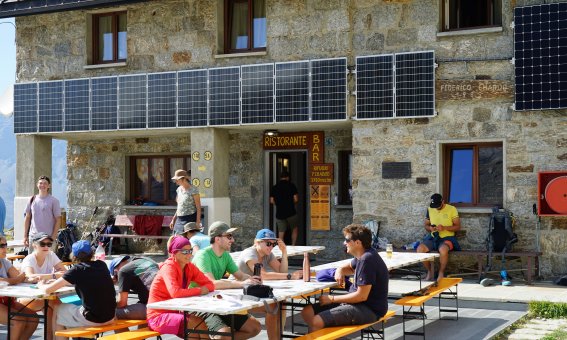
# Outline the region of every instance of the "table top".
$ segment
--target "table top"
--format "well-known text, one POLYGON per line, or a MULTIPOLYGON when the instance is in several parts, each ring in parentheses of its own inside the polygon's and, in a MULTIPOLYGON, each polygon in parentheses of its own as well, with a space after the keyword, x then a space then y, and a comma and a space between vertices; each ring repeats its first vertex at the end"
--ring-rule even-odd
POLYGON ((74 294, 75 290, 74 286, 68 286, 61 288, 55 292, 51 294, 47 294, 42 290, 37 288, 36 284, 24 283, 14 285, 0 286, 0 296, 3 296, 19 298, 42 299, 48 299, 57 296, 61 296, 69 294, 74 294))
POLYGON ((8 245, 7 247, 9 248, 13 248, 24 247, 24 240, 11 240, 7 241, 8 245))
MULTIPOLYGON (((156 309, 169 310, 212 313, 221 315, 236 314, 242 313, 254 308, 264 306, 263 300, 270 302, 274 300, 270 299, 263 299, 258 301, 241 299, 242 293, 242 289, 229 289, 225 290, 217 290, 206 295, 195 297, 179 298, 148 304, 147 307, 156 309)), ((337 282, 305 282, 301 280, 264 280, 263 284, 267 285, 272 287, 276 300, 281 301, 295 296, 312 293, 327 288, 335 286, 337 282)))
MULTIPOLYGON (((315 254, 320 251, 326 248, 323 246, 286 246, 288 255, 288 257, 293 256, 302 255, 306 252, 315 254)), ((272 251, 276 258, 281 258, 282 254, 280 249, 276 245, 272 251)), ((231 256, 235 262, 238 261, 241 251, 231 252, 231 256)))
MULTIPOLYGON (((438 253, 424 253, 402 252, 394 252, 391 258, 387 258, 386 252, 379 252, 379 254, 384 261, 388 269, 388 270, 392 270, 419 263, 425 261, 433 261, 436 257, 440 257, 438 253)), ((311 270, 318 271, 325 269, 333 268, 337 268, 351 262, 352 258, 311 267, 311 270)))

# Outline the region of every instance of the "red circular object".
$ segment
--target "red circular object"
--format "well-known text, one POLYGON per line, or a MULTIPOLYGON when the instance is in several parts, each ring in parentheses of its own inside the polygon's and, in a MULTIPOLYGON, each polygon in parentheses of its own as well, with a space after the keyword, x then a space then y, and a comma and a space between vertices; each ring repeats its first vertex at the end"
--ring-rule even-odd
POLYGON ((545 199, 550 208, 554 211, 559 214, 567 214, 567 176, 562 176, 554 179, 549 182, 546 187, 545 192, 545 199))

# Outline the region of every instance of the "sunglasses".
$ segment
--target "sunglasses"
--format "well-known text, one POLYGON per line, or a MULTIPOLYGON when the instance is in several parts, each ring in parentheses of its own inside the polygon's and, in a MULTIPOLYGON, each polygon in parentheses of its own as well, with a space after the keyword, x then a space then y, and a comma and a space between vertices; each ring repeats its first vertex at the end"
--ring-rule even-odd
POLYGON ((271 241, 267 241, 265 242, 266 246, 270 247, 274 247, 278 244, 277 241, 269 242, 271 241))
POLYGON ((6 243, 0 243, 0 249, 7 248, 8 244, 6 243))
POLYGON ((180 253, 184 255, 192 254, 193 252, 193 250, 191 249, 182 249, 184 250, 179 250, 180 253))
POLYGON ((344 242, 347 243, 351 242, 352 240, 353 242, 352 238, 345 238, 344 242))
POLYGON ((233 239, 233 235, 231 234, 224 234, 226 235, 221 235, 221 237, 225 237, 229 240, 232 240, 233 239))
POLYGON ((42 247, 52 247, 53 243, 51 242, 46 243, 42 242, 41 242, 38 244, 42 247))

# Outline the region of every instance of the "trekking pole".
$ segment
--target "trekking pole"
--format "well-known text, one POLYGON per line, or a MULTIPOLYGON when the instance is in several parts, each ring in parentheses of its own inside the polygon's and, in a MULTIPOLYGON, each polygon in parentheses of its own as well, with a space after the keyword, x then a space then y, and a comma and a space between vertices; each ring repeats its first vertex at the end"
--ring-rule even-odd
MULTIPOLYGON (((98 206, 95 206, 95 208, 88 222, 87 226, 91 226, 90 225, 92 221, 92 220, 97 213, 98 209, 98 206)), ((84 230, 81 239, 84 239, 85 237, 86 230, 84 230)), ((88 234, 87 235, 88 237, 88 234)))

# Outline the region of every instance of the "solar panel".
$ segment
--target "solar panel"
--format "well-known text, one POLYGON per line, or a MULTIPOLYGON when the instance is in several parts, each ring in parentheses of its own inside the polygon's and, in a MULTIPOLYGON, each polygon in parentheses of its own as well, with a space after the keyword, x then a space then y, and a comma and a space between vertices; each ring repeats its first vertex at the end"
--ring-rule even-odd
POLYGON ((392 53, 387 55, 382 55, 358 57, 356 59, 356 119, 362 119, 390 118, 394 117, 394 78, 393 57, 392 53))
POLYGON ((39 82, 39 91, 38 98, 39 96, 38 125, 38 132, 58 132, 62 131, 63 125, 63 82, 60 81, 39 82))
POLYGON ((64 81, 64 131, 88 131, 90 128, 90 79, 77 79, 75 80, 68 80, 64 81))
POLYGON ((396 90, 395 95, 396 110, 395 117, 423 117, 435 115, 435 95, 434 91, 435 81, 435 76, 434 72, 435 68, 434 55, 434 51, 426 51, 422 52, 415 52, 395 54, 395 86, 396 90))
POLYGON ((148 128, 160 128, 175 127, 177 110, 176 106, 177 98, 177 76, 175 72, 170 72, 166 73, 156 73, 148 74, 148 128))
POLYGON ((118 117, 119 129, 142 129, 147 127, 146 121, 147 113, 147 78, 145 74, 141 75, 124 75, 118 77, 118 117))
POLYGON ((208 74, 206 69, 202 70, 197 70, 181 71, 177 73, 178 81, 178 127, 207 126, 207 112, 208 108, 207 101, 208 86, 207 88, 208 74))
POLYGON ((528 110, 553 109, 567 108, 567 2, 520 7, 516 7, 514 12, 515 92, 515 111, 528 110))
POLYGON ((38 83, 27 83, 23 84, 14 84, 14 133, 33 133, 38 131, 38 83))
POLYGON ((311 60, 311 120, 346 120, 347 86, 347 63, 346 58, 339 58, 335 59, 311 60))
POLYGON ((300 61, 298 62, 275 63, 276 82, 275 97, 275 108, 276 122, 284 122, 309 121, 309 61, 300 61))
POLYGON ((242 85, 241 83, 242 99, 242 124, 274 123, 274 64, 261 64, 259 65, 246 65, 241 67, 242 85))
POLYGON ((91 130, 117 130, 117 77, 100 77, 100 78, 91 78, 91 130))
POLYGON ((209 69, 209 125, 236 125, 240 123, 240 67, 229 67, 225 68, 215 68, 209 69))

